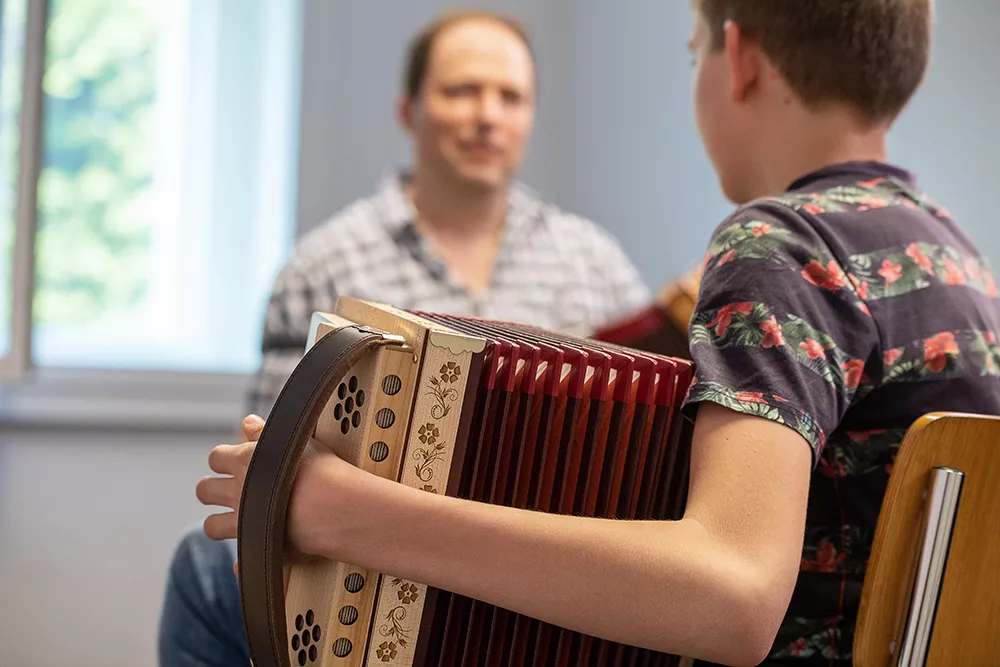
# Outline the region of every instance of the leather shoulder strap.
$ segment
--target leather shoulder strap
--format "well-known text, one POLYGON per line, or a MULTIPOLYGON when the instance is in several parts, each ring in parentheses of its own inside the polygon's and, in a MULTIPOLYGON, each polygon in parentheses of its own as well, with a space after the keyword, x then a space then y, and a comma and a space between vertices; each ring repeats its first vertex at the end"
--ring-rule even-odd
POLYGON ((254 667, 290 667, 284 601, 283 557, 287 506, 300 455, 312 434, 323 407, 339 382, 362 357, 391 341, 380 333, 358 326, 349 326, 331 332, 315 343, 303 357, 279 393, 255 448, 244 483, 238 519, 238 555, 239 577, 244 624, 254 667))

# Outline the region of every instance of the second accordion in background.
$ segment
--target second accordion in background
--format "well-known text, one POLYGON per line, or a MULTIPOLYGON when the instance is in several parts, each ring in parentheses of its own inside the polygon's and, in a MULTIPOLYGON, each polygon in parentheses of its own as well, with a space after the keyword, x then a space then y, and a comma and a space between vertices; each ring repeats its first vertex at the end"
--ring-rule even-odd
POLYGON ((334 314, 315 315, 308 352, 287 382, 268 419, 248 471, 239 518, 239 566, 244 618, 254 665, 324 666, 387 665, 674 665, 679 658, 572 632, 475 600, 344 563, 319 561, 284 566, 282 558, 285 512, 299 452, 311 436, 349 462, 369 472, 427 492, 544 512, 622 519, 679 519, 685 507, 693 415, 680 408, 692 379, 691 362, 507 323, 405 311, 343 297, 334 314))

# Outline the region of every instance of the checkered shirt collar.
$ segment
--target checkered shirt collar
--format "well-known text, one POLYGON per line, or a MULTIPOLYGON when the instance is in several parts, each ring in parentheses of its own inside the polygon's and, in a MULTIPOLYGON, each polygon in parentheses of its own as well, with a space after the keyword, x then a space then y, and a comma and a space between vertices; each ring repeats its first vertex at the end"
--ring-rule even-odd
MULTIPOLYGON (((404 190, 412 175, 408 170, 396 170, 383 175, 374 199, 375 207, 379 220, 393 236, 401 234, 412 228, 416 220, 417 212, 411 201, 407 197, 404 190)), ((507 223, 509 232, 517 232, 542 219, 545 205, 535 192, 521 182, 516 182, 510 190, 508 198, 508 214, 507 223)))

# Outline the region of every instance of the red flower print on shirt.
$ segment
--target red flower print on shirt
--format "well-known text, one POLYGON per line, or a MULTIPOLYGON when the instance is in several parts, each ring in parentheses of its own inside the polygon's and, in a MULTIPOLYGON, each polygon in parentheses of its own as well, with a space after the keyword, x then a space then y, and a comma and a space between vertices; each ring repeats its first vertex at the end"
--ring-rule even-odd
POLYGON ((864 378, 864 360, 860 359, 851 359, 841 365, 842 368, 845 372, 845 384, 848 389, 856 389, 864 378))
POLYGON ((722 307, 717 313, 715 317, 707 326, 714 327, 716 336, 721 338, 726 332, 732 321, 733 313, 739 313, 747 317, 752 312, 754 303, 750 302, 743 303, 733 303, 722 307))
POLYGON ((823 540, 818 550, 814 561, 810 561, 802 560, 800 570, 808 572, 835 572, 844 560, 844 554, 837 554, 837 550, 831 542, 823 540))
POLYGON ((894 263, 887 259, 883 262, 882 267, 877 272, 885 279, 887 284, 890 284, 898 280, 902 277, 902 266, 894 263))
POLYGON ((843 463, 838 461, 830 462, 825 459, 821 459, 818 467, 821 474, 828 478, 837 478, 846 477, 846 469, 843 463))
POLYGON ((763 404, 767 402, 763 399, 763 394, 759 392, 736 392, 735 397, 737 401, 745 403, 758 403, 763 404))
POLYGON ((889 206, 889 202, 884 199, 872 197, 864 200, 860 203, 863 205, 873 209, 885 208, 889 206))
POLYGON ((765 332, 765 336, 762 342, 762 347, 769 348, 783 346, 785 342, 782 336, 782 328, 777 322, 775 316, 772 315, 769 320, 762 322, 760 326, 761 330, 765 332))
POLYGON ((983 333, 985 342, 989 345, 993 345, 996 341, 996 334, 992 331, 986 331, 983 333))
POLYGON ((966 282, 965 277, 961 270, 953 260, 949 258, 946 260, 945 267, 945 272, 944 279, 947 284, 952 285, 965 285, 966 282))
POLYGON ((862 299, 868 299, 868 282, 859 280, 855 275, 849 274, 848 276, 858 295, 862 299))
POLYGON ((824 348, 818 341, 808 338, 805 341, 800 343, 799 347, 805 351, 809 359, 825 359, 826 357, 824 348))
POLYGON ((812 214, 817 215, 824 213, 825 211, 823 208, 815 204, 810 204, 803 205, 803 209, 807 212, 812 214))
POLYGON ((885 182, 885 177, 878 177, 868 181, 864 181, 858 182, 858 186, 863 189, 873 189, 880 184, 885 182))
POLYGON ((933 264, 930 259, 925 256, 916 243, 911 243, 906 249, 905 254, 915 262, 919 268, 932 275, 934 274, 933 264))
POLYGON ((941 372, 945 367, 947 363, 949 355, 955 355, 959 354, 959 349, 953 333, 949 332, 943 332, 933 337, 924 340, 924 360, 929 370, 935 373, 941 372))
POLYGON ((769 233, 772 229, 770 224, 766 223, 761 223, 761 224, 753 226, 751 231, 754 237, 758 238, 769 233))
POLYGON ((891 366, 895 364, 898 359, 902 356, 903 352, 902 348, 893 348, 895 349, 886 350, 884 353, 884 358, 883 358, 885 366, 891 366))
POLYGON ((808 644, 804 638, 799 638, 789 646, 789 654, 794 657, 802 656, 808 649, 808 644))
POLYGON ((805 267, 801 273, 805 279, 814 285, 833 291, 835 291, 846 286, 847 282, 845 275, 836 261, 832 260, 825 267, 816 260, 811 260, 805 267))
POLYGON ((732 261, 736 258, 737 254, 736 249, 731 249, 726 253, 722 256, 718 262, 717 266, 722 266, 732 261))

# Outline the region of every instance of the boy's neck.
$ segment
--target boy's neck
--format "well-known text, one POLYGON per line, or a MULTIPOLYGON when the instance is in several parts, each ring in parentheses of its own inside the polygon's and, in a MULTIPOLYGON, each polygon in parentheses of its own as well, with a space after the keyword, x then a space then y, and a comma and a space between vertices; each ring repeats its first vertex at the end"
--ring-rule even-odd
POLYGON ((786 191, 792 183, 806 175, 828 166, 848 162, 887 161, 886 136, 889 127, 883 125, 873 126, 860 121, 855 114, 839 110, 832 110, 824 113, 803 112, 784 119, 780 127, 775 125, 775 138, 768 141, 770 150, 762 146, 760 170, 762 191, 769 194, 786 191))

